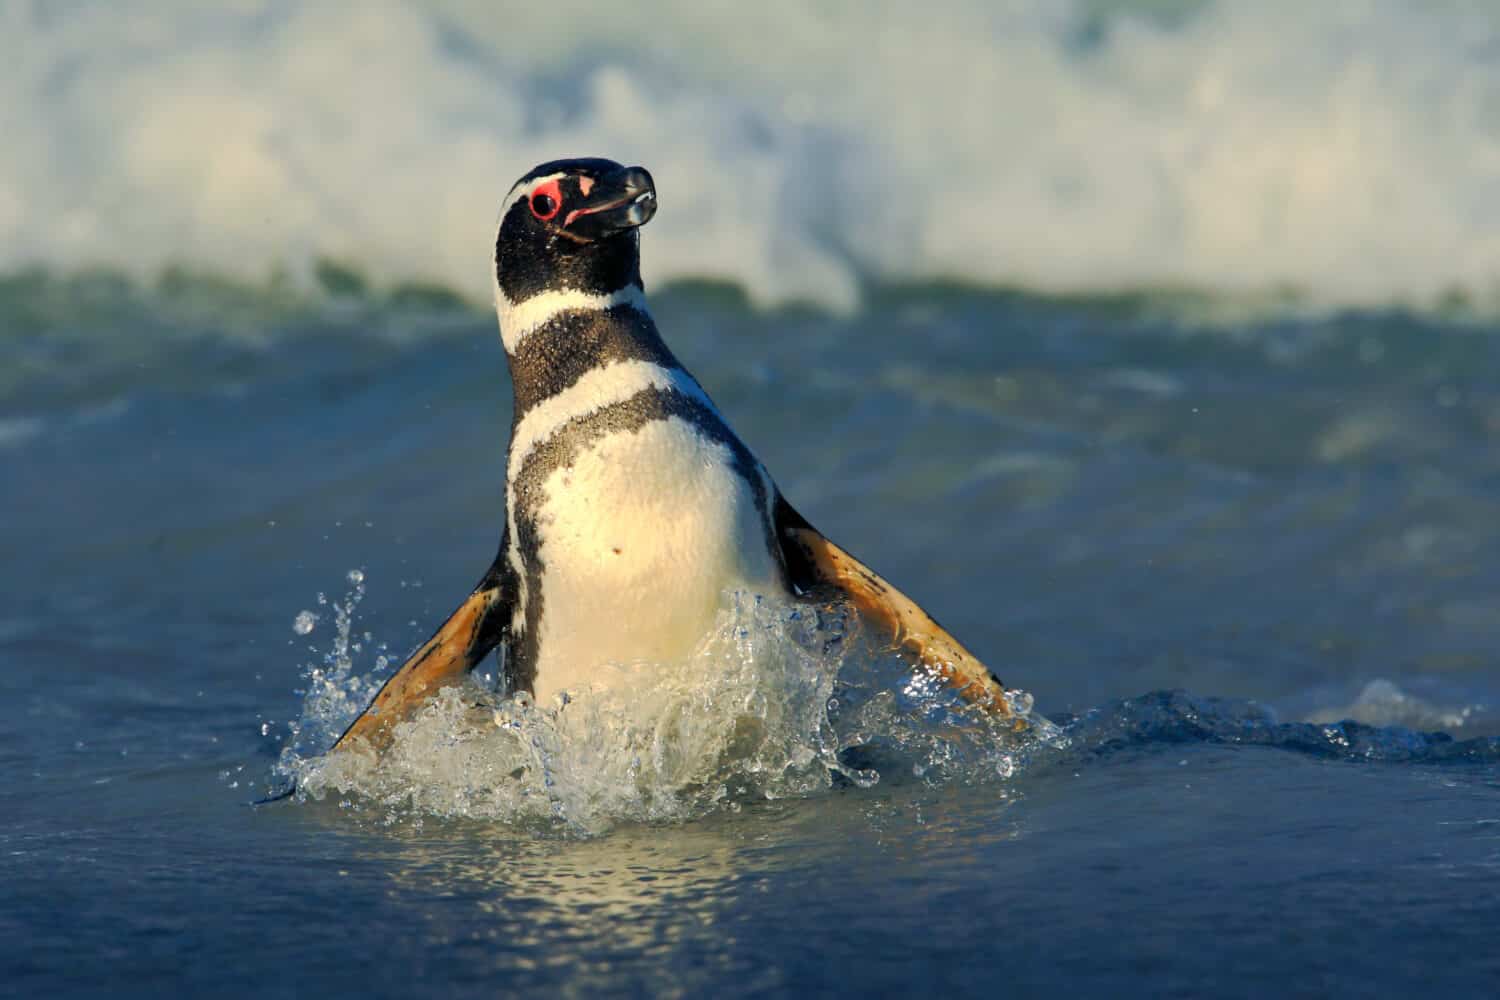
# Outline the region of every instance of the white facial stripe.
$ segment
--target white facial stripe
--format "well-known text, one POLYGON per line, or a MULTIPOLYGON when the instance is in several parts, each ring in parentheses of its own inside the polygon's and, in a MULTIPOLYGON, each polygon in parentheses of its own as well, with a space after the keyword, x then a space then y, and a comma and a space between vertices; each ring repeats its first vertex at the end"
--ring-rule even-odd
POLYGON ((561 290, 544 292, 517 303, 511 302, 500 289, 497 278, 495 290, 496 304, 503 344, 508 352, 513 354, 524 339, 557 315, 567 311, 604 310, 621 306, 629 306, 645 312, 645 298, 641 288, 631 285, 608 294, 595 294, 574 290, 561 290))

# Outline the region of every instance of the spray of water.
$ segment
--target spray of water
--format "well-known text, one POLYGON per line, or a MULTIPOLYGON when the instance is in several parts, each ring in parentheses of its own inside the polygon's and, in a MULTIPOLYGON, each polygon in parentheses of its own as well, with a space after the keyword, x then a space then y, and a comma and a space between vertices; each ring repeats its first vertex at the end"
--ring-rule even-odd
POLYGON ((354 638, 355 613, 365 582, 351 573, 349 594, 332 604, 334 631, 327 654, 308 667, 302 714, 281 753, 276 770, 312 799, 334 798, 345 807, 392 822, 410 814, 499 820, 589 834, 623 821, 679 821, 764 800, 815 795, 840 785, 871 786, 889 776, 935 782, 1009 778, 1041 741, 1056 737, 1041 719, 1029 722, 1030 698, 1018 693, 1014 703, 1020 722, 1000 722, 974 713, 936 679, 868 646, 847 607, 793 604, 745 594, 728 594, 716 625, 682 663, 612 663, 598 672, 609 681, 565 693, 548 704, 537 704, 523 692, 511 697, 478 679, 442 692, 396 731, 393 747, 378 761, 357 754, 323 755, 325 749, 370 699, 393 667, 391 658, 378 650, 372 671, 362 672, 355 666, 366 644, 354 638))

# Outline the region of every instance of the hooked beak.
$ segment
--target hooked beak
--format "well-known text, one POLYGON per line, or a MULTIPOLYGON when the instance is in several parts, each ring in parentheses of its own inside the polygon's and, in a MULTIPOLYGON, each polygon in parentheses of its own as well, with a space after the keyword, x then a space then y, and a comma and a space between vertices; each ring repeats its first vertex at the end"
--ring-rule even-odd
POLYGON ((643 167, 626 167, 598 178, 589 189, 583 205, 568 212, 563 221, 563 230, 576 239, 591 242, 643 225, 654 216, 657 206, 653 178, 643 167))

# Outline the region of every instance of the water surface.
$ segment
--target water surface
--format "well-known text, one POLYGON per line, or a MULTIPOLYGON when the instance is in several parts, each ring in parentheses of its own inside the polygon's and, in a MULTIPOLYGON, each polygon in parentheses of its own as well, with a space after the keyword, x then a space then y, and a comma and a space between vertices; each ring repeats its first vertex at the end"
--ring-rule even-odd
MULTIPOLYGON (((678 286, 654 297, 663 332, 807 517, 908 590, 1061 727, 1060 741, 1008 755, 944 736, 939 717, 908 697, 846 762, 879 774, 869 788, 824 770, 801 791, 748 779, 722 802, 699 798, 677 819, 632 806, 587 822, 353 793, 256 810, 317 680, 342 655, 356 678, 416 645, 485 569, 498 538, 509 393, 493 319, 462 306, 355 296, 296 302, 193 285, 141 290, 109 280, 34 278, 7 286, 6 386, 0 452, 8 606, 0 623, 1 757, 11 778, 0 795, 5 987, 23 996, 184 989, 230 994, 563 992, 689 993, 1076 990, 1161 994, 1432 990, 1482 996, 1500 973, 1490 939, 1500 913, 1500 700, 1495 431, 1500 425, 1500 342, 1488 320, 1395 312, 1203 311, 1162 299, 1055 299, 932 288, 878 289, 857 315, 752 310, 728 288, 678 286), (340 647, 338 611, 362 588, 340 647)), ((890 667, 844 660, 839 676, 858 685, 890 667)))

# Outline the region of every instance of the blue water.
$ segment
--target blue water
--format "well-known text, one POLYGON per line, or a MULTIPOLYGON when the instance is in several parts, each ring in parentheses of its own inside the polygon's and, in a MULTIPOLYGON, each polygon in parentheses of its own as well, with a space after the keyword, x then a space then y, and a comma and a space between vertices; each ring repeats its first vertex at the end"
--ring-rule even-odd
MULTIPOLYGON (((751 783, 717 804, 663 787, 574 824, 513 806, 385 785, 256 809, 308 708, 314 670, 365 676, 418 642, 487 564, 497 536, 508 392, 492 318, 466 307, 339 298, 289 304, 197 286, 156 291, 35 279, 8 288, 9 357, 33 371, 8 389, 0 474, 8 601, 0 636, 5 722, 0 731, 3 984, 17 996, 184 990, 230 994, 758 993, 911 991, 1264 995, 1267 991, 1489 994, 1500 971, 1491 940, 1500 912, 1500 742, 1494 428, 1500 418, 1500 331, 1483 320, 1387 313, 1201 317, 1180 301, 1064 300, 930 288, 877 292, 859 315, 754 311, 722 286, 676 287, 656 296, 658 319, 673 344, 810 519, 913 593, 1061 728, 1052 744, 1010 748, 908 698, 842 758, 880 776, 871 787, 829 774, 795 795, 751 783), (292 627, 302 610, 318 618, 307 636, 292 627)), ((851 655, 839 668, 846 702, 885 670, 851 655)), ((429 783, 462 791, 469 776, 433 772, 429 783)))
POLYGON ((676 0, 606 10, 587 3, 248 0, 231 5, 18 0, 0 10, 0 525, 0 995, 1140 995, 1495 995, 1500 986, 1500 591, 1499 4, 1199 0, 956 0, 837 9, 770 0, 726 14, 676 0), (499 537, 511 397, 487 290, 494 206, 515 177, 541 160, 587 153, 648 166, 662 207, 643 237, 643 267, 661 332, 808 520, 916 598, 1011 685, 1035 697, 1036 725, 1020 733, 977 719, 892 657, 839 606, 794 610, 738 597, 691 664, 661 667, 615 700, 581 694, 565 708, 503 700, 484 677, 413 721, 378 769, 341 768, 320 755, 370 689, 440 622, 488 565, 499 537), (296 799, 252 807, 297 777, 296 799))

